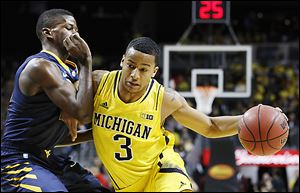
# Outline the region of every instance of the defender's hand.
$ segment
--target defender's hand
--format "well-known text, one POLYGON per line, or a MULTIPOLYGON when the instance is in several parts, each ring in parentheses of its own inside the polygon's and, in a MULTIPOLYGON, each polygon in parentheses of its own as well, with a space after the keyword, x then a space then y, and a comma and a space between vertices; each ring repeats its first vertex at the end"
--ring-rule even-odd
POLYGON ((59 120, 61 120, 67 125, 69 129, 69 133, 71 136, 72 141, 75 141, 76 137, 77 139, 77 134, 78 120, 77 120, 73 118, 65 112, 63 110, 60 115, 59 120))
POLYGON ((65 47, 71 56, 77 58, 80 62, 80 63, 84 64, 87 62, 85 61, 91 60, 92 57, 91 54, 89 47, 85 41, 80 37, 79 33, 75 33, 67 37, 63 40, 63 43, 65 47))

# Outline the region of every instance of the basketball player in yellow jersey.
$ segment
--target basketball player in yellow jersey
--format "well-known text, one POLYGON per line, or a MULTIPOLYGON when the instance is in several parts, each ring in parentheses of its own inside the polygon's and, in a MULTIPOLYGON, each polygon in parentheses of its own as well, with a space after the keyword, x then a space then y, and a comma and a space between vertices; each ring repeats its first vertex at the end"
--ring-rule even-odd
POLYGON ((163 128, 164 121, 170 115, 181 124, 206 137, 215 138, 230 136, 237 134, 237 125, 241 116, 210 117, 190 107, 184 98, 175 91, 170 89, 166 89, 155 80, 153 79, 158 70, 157 61, 159 54, 159 48, 155 42, 149 38, 143 37, 132 40, 129 44, 122 58, 121 63, 122 70, 109 72, 101 71, 93 71, 94 99, 94 111, 92 123, 93 127, 92 132, 97 153, 109 174, 114 187, 116 191, 146 191, 159 192, 192 191, 191 183, 188 175, 185 169, 183 160, 179 155, 173 151, 174 138, 172 134, 163 128))
MULTIPOLYGON (((156 43, 149 38, 143 37, 132 40, 129 44, 121 60, 121 64, 122 70, 109 72, 105 71, 93 71, 94 108, 92 124, 93 126, 92 132, 79 133, 77 138, 74 144, 89 140, 93 137, 97 153, 104 164, 116 191, 128 191, 132 192, 136 191, 167 192, 192 191, 191 183, 188 175, 185 169, 183 161, 179 155, 173 151, 174 138, 172 134, 164 129, 163 125, 167 117, 171 116, 182 125, 208 138, 218 138, 230 136, 237 134, 238 121, 242 116, 230 116, 210 117, 189 106, 185 99, 173 90, 165 88, 153 79, 158 70, 157 61, 159 54, 159 49, 156 43)), ((69 145, 69 141, 64 143, 69 145)))

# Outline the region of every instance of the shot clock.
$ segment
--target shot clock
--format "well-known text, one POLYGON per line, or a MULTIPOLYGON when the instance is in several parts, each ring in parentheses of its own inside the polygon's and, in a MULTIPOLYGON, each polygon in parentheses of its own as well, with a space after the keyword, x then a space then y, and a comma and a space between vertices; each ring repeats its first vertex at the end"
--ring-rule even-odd
POLYGON ((193 1, 192 4, 192 22, 193 24, 200 23, 224 23, 229 24, 230 20, 230 1, 193 1))

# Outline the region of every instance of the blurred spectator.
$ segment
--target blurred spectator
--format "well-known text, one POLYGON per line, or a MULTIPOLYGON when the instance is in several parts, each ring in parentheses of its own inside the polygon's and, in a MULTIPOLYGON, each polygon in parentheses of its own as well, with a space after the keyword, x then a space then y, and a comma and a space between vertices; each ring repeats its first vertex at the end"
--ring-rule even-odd
POLYGON ((285 192, 287 191, 284 184, 282 177, 280 175, 279 170, 275 169, 274 169, 272 173, 273 174, 272 177, 272 185, 274 189, 275 192, 285 192))
POLYGON ((259 190, 262 192, 274 192, 274 190, 272 182, 272 178, 270 174, 266 172, 262 175, 262 179, 259 185, 259 190))
POLYGON ((242 176, 240 180, 240 191, 243 192, 254 192, 254 189, 253 184, 251 178, 248 178, 244 176, 242 176))

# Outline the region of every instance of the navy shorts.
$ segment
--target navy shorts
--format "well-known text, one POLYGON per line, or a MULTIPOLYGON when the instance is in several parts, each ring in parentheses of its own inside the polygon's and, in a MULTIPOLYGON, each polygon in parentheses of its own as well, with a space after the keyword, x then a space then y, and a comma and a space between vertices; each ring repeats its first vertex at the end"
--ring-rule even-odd
POLYGON ((97 178, 93 174, 76 163, 70 160, 70 158, 63 155, 52 155, 46 152, 42 155, 37 156, 36 154, 29 153, 25 153, 15 149, 1 147, 1 187, 2 191, 9 192, 34 191, 43 192, 55 192, 59 191, 64 192, 98 192, 107 191, 101 185, 97 178))

